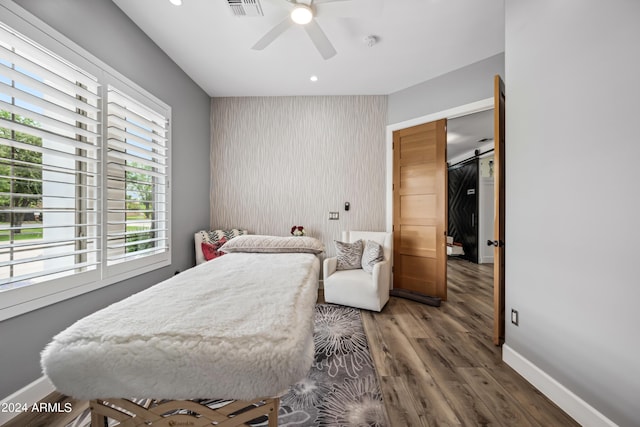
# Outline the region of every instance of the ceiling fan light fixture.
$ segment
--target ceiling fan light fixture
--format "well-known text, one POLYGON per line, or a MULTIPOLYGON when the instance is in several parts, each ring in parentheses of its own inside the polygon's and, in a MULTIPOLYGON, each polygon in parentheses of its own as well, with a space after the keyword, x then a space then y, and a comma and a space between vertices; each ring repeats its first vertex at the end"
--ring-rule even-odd
POLYGON ((313 16, 313 12, 309 6, 302 4, 297 4, 291 12, 290 16, 293 22, 300 25, 305 25, 312 21, 313 16))

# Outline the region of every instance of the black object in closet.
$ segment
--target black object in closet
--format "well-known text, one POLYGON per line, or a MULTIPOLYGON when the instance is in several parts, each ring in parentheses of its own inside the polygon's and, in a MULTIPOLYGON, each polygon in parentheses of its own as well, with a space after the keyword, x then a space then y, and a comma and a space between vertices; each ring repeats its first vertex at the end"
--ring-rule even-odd
POLYGON ((455 242, 462 243, 465 254, 461 257, 473 262, 478 263, 478 199, 479 177, 479 159, 475 157, 467 161, 459 163, 448 168, 448 234, 453 237, 455 242))

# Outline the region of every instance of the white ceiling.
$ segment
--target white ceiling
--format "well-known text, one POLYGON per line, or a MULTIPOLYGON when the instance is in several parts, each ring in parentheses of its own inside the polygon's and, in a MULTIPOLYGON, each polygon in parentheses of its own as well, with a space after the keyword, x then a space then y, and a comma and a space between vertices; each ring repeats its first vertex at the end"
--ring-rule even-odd
POLYGON ((504 0, 332 0, 359 5, 357 17, 318 16, 317 21, 337 51, 337 55, 327 60, 321 57, 302 28, 290 28, 261 52, 250 49, 263 35, 287 16, 287 10, 280 5, 287 0, 259 0, 265 15, 261 17, 237 17, 232 14, 226 0, 183 0, 183 6, 174 6, 167 0, 112 0, 211 97, 236 96, 353 95, 386 95, 484 59, 504 51, 504 0), (379 44, 369 47, 362 41, 368 34, 379 38, 379 44), (313 84, 309 79, 311 75, 317 75, 319 80, 313 84))

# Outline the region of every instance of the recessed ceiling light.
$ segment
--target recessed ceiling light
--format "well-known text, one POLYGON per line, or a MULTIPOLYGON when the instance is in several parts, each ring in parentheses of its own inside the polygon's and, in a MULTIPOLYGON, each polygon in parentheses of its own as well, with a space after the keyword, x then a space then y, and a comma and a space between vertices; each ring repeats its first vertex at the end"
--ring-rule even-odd
POLYGON ((318 80, 318 76, 314 75, 313 74, 310 78, 310 81, 313 82, 317 82, 318 80))
POLYGON ((182 5, 182 0, 169 0, 173 5, 178 6, 182 5))
POLYGON ((291 12, 290 16, 293 22, 302 25, 308 24, 313 18, 313 13, 310 7, 306 5, 302 4, 297 4, 291 12))

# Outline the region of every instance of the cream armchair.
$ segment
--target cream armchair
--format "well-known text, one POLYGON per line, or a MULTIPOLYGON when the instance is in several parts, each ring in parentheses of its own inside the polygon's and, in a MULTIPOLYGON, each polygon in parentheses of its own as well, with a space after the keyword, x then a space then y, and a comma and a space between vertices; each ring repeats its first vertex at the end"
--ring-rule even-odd
POLYGON ((383 248, 384 260, 375 264, 371 274, 362 269, 342 270, 337 270, 337 257, 325 258, 323 266, 323 274, 324 296, 326 302, 355 307, 380 312, 389 299, 389 294, 391 279, 392 233, 384 232, 350 231, 342 231, 342 242, 354 243, 361 238, 364 242, 371 240, 380 244, 383 248))

